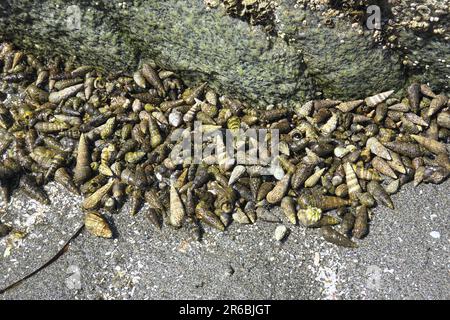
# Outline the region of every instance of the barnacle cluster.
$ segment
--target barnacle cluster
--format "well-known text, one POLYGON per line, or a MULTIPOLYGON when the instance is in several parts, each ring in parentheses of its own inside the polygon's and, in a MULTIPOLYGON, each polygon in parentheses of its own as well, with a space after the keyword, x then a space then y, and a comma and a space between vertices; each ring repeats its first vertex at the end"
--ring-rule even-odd
POLYGON ((372 1, 360 0, 350 0, 346 1, 334 0, 297 0, 296 5, 304 9, 308 9, 314 11, 320 12, 322 16, 328 19, 333 18, 337 18, 342 19, 346 17, 350 17, 353 22, 357 22, 362 23, 363 19, 366 15, 366 11, 367 7, 373 4, 377 4, 372 1))
POLYGON ((276 3, 275 1, 267 0, 205 0, 206 5, 213 8, 220 5, 224 7, 226 11, 229 15, 246 21, 252 25, 261 25, 267 33, 271 34, 274 30, 275 17, 274 14, 276 3))
POLYGON ((450 12, 449 1, 441 1, 419 0, 411 2, 409 1, 401 1, 395 0, 390 4, 393 17, 389 22, 389 26, 392 28, 400 27, 400 26, 419 31, 429 32, 442 35, 446 33, 448 37, 448 21, 446 21, 450 12))
MULTIPOLYGON (((4 202, 8 203, 11 191, 17 188, 35 200, 47 204, 51 202, 43 186, 50 181, 55 181, 74 194, 82 194, 86 230, 98 236, 108 238, 114 236, 105 215, 116 214, 128 198, 130 202, 130 215, 138 214, 146 201, 145 214, 155 227, 187 228, 199 241, 206 226, 223 231, 232 223, 250 224, 259 221, 280 223, 284 219, 290 224, 319 229, 325 240, 346 247, 357 247, 355 240, 367 236, 372 207, 378 204, 394 209, 390 196, 406 183, 442 183, 449 175, 450 107, 447 95, 437 95, 428 85, 413 83, 402 100, 393 97, 393 91, 383 92, 360 100, 344 101, 318 99, 296 104, 296 108, 281 108, 255 109, 246 103, 227 96, 220 96, 204 82, 187 89, 174 72, 159 68, 153 63, 145 63, 132 74, 108 74, 88 65, 77 66, 73 61, 54 57, 43 62, 5 42, 0 45, 0 155, 0 190, 4 202), (215 146, 211 153, 192 163, 192 157, 172 157, 185 138, 200 134, 216 133, 200 143, 201 147, 215 146), (258 163, 239 162, 224 145, 230 145, 233 153, 242 147, 257 151, 258 163), (270 145, 277 140, 276 149, 260 147, 261 141, 253 136, 243 140, 238 138, 250 128, 265 131, 262 141, 270 145), (279 206, 284 217, 277 215, 273 209, 279 206), (172 135, 181 128, 181 136, 172 135)), ((284 239, 287 228, 277 228, 276 240, 284 239)), ((0 236, 6 236, 12 227, 0 224, 0 236)))

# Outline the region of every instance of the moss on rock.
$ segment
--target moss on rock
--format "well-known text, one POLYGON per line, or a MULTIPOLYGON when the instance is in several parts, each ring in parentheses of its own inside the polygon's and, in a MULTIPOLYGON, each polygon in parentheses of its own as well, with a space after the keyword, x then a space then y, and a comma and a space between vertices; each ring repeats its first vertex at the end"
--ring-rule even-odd
MULTIPOLYGON (((332 18, 332 24, 327 26, 321 13, 298 5, 296 0, 279 0, 274 8, 276 36, 268 34, 262 25, 253 25, 229 15, 223 6, 209 8, 203 0, 100 0, 93 2, 85 0, 44 0, 39 2, 28 0, 5 0, 0 3, 0 35, 35 52, 50 55, 54 54, 77 55, 81 61, 113 70, 133 70, 144 60, 153 60, 162 66, 174 70, 190 83, 206 80, 213 86, 233 96, 253 101, 255 106, 280 103, 287 104, 313 97, 321 92, 325 97, 342 99, 361 98, 379 91, 402 88, 416 74, 404 72, 402 52, 384 48, 373 40, 371 32, 353 28, 354 24, 350 18, 332 18)), ((420 56, 435 65, 437 57, 449 52, 440 42, 436 43, 431 40, 421 47, 416 47, 420 56)), ((433 69, 426 74, 427 80, 441 86, 443 75, 438 69, 433 69)))

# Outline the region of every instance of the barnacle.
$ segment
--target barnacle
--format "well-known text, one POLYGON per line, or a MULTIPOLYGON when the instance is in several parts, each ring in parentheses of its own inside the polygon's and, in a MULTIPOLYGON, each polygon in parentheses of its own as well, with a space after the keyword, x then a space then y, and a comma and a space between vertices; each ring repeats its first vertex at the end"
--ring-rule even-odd
POLYGON ((276 4, 275 1, 267 0, 216 0, 218 1, 205 0, 205 4, 210 7, 213 8, 217 7, 220 3, 225 9, 230 16, 235 17, 248 22, 252 25, 261 25, 267 33, 272 34, 275 32, 275 8, 276 4))

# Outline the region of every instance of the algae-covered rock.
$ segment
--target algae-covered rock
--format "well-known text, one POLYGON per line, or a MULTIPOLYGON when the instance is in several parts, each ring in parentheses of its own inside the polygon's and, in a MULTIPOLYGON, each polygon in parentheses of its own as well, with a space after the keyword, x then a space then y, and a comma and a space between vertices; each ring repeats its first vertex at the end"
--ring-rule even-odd
POLYGON ((307 67, 308 75, 314 79, 317 90, 323 92, 326 97, 334 97, 342 99, 360 98, 368 96, 376 91, 381 92, 394 88, 398 89, 403 86, 404 78, 399 56, 396 52, 386 50, 372 41, 372 32, 363 29, 361 25, 354 26, 348 19, 334 18, 332 27, 324 25, 318 14, 308 9, 304 11, 301 21, 297 20, 299 16, 288 9, 294 5, 295 1, 287 1, 279 8, 280 30, 286 38, 290 40, 290 46, 302 50, 307 67))
POLYGON ((406 48, 403 57, 402 63, 408 71, 408 82, 415 81, 425 83, 429 83, 431 87, 440 89, 445 92, 449 92, 450 78, 450 42, 442 37, 429 37, 429 35, 414 32, 410 30, 403 29, 399 31, 399 41, 406 48))
POLYGON ((246 98, 264 104, 284 101, 290 97, 305 98, 305 94, 311 91, 309 79, 305 77, 302 56, 280 39, 276 38, 269 39, 262 28, 254 28, 244 21, 226 15, 223 9, 209 9, 201 0, 177 1, 172 0, 166 1, 152 0, 131 2, 104 0, 92 2, 78 0, 70 2, 49 0, 36 3, 29 0, 9 0, 1 4, 3 15, 0 19, 1 32, 16 42, 29 47, 36 43, 44 52, 78 55, 85 63, 91 63, 115 70, 136 68, 140 60, 152 59, 162 66, 178 71, 184 79, 196 81, 207 80, 211 84, 232 95, 246 98))
MULTIPOLYGON (((214 87, 233 96, 253 101, 255 106, 280 103, 292 103, 321 95, 325 97, 343 99, 362 98, 370 94, 391 89, 400 89, 418 73, 408 72, 404 62, 404 52, 388 47, 374 40, 374 31, 365 29, 363 20, 356 23, 348 16, 325 2, 317 9, 293 0, 265 1, 261 8, 271 11, 259 12, 258 1, 233 1, 241 4, 234 7, 229 5, 230 1, 178 0, 137 0, 133 1, 113 0, 100 0, 96 1, 74 0, 69 2, 60 0, 5 0, 0 2, 0 36, 37 53, 75 55, 84 63, 92 64, 112 70, 133 70, 143 61, 151 59, 160 65, 178 72, 189 83, 206 80, 214 87), (330 21, 326 14, 330 11, 336 13, 330 21)), ((430 64, 434 64, 437 58, 448 54, 448 50, 438 38, 418 47, 415 56, 421 56, 430 64)), ((427 74, 419 77, 435 85, 437 90, 445 90, 445 70, 429 66, 427 74)), ((404 35, 402 45, 410 40, 404 35)))
POLYGON ((392 35, 388 39, 392 38, 391 49, 401 53, 402 59, 401 63, 404 67, 407 81, 408 84, 414 81, 423 82, 428 82, 430 86, 437 90, 449 93, 450 77, 450 4, 449 0, 436 1, 434 0, 418 0, 414 1, 396 1, 387 8, 390 14, 388 22, 384 28, 387 33, 392 35))

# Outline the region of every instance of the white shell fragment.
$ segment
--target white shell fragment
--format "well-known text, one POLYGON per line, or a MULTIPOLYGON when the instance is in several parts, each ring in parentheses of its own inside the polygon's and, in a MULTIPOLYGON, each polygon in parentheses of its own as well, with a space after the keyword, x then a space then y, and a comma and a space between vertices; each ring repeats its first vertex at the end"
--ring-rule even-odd
POLYGON ((181 125, 183 121, 182 118, 183 117, 182 113, 176 110, 175 110, 170 113, 168 118, 170 126, 177 127, 181 125))
POLYGON ((437 231, 432 231, 431 233, 430 231, 430 236, 434 238, 435 239, 439 239, 440 237, 440 233, 437 231))

